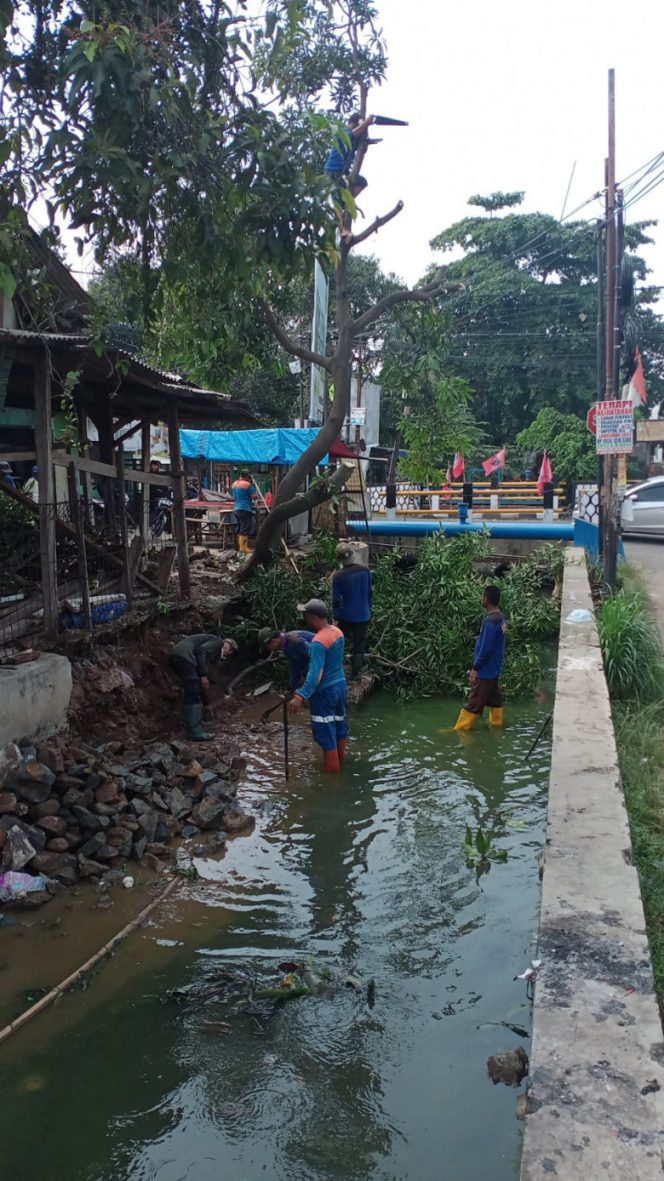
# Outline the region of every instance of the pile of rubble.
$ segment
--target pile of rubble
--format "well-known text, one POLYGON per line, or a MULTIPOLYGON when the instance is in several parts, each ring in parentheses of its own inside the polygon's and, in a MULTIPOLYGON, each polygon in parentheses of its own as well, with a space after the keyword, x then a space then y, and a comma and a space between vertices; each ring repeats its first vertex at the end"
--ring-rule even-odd
MULTIPOLYGON (((133 858, 145 869, 159 870, 161 860, 173 855, 168 843, 175 838, 191 838, 210 830, 234 833, 253 826, 253 818, 239 811, 235 801, 238 776, 245 762, 233 751, 193 750, 184 742, 157 742, 131 747, 117 741, 96 747, 84 743, 67 747, 61 739, 44 746, 10 745, 0 752, 0 875, 23 871, 62 886, 72 886, 82 878, 95 878, 133 858)), ((33 904, 39 901, 35 892, 31 897, 33 904)))

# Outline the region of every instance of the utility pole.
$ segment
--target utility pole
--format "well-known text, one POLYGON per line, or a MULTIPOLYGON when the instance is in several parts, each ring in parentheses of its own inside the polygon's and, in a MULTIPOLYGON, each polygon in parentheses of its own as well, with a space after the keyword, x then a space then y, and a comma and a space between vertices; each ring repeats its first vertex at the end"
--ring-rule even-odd
MULTIPOLYGON (((610 68, 608 78, 608 155, 606 163, 606 252, 605 371, 604 400, 614 400, 617 375, 616 352, 617 316, 616 298, 617 294, 616 271, 618 260, 616 214, 615 104, 615 71, 610 68)), ((601 494, 602 524, 603 531, 602 544, 604 576, 610 587, 615 586, 617 561, 617 534, 615 504, 615 459, 611 454, 604 457, 604 476, 601 494)))

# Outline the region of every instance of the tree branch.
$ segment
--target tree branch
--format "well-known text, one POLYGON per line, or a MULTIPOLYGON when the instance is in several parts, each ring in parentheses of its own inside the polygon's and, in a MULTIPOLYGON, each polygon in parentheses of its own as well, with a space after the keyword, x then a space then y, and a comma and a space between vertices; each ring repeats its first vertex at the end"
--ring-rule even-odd
POLYGON ((372 224, 358 235, 353 235, 349 242, 349 249, 367 240, 373 234, 377 232, 386 224, 399 214, 403 208, 403 201, 399 201, 395 207, 387 214, 381 217, 377 217, 372 224))
POLYGON ((280 325, 268 303, 264 300, 258 300, 258 305, 266 323, 283 348, 292 355, 326 369, 329 369, 329 358, 297 344, 280 325))
POLYGON ((393 307, 406 302, 424 302, 432 299, 442 294, 464 289, 464 284, 446 284, 441 280, 436 280, 428 285, 410 290, 394 292, 387 295, 353 322, 352 331, 354 337, 393 307))

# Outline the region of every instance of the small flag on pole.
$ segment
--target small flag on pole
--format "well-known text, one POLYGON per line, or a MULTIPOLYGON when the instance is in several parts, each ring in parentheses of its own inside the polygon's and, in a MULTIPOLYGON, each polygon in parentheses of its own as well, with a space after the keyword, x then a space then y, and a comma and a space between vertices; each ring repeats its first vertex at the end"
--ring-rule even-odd
POLYGON ((543 496, 545 491, 545 484, 553 482, 553 474, 550 460, 546 452, 544 455, 538 479, 537 492, 538 496, 543 496))
POLYGON ((458 451, 455 455, 452 467, 452 474, 455 479, 461 479, 464 474, 465 463, 463 454, 458 451))
POLYGON ((636 368, 630 380, 627 390, 627 398, 631 400, 633 406, 636 407, 647 403, 647 392, 644 371, 640 349, 638 345, 635 352, 636 368))
POLYGON ((497 471, 504 469, 506 458, 506 448, 504 447, 482 463, 483 470, 486 476, 490 476, 497 471))

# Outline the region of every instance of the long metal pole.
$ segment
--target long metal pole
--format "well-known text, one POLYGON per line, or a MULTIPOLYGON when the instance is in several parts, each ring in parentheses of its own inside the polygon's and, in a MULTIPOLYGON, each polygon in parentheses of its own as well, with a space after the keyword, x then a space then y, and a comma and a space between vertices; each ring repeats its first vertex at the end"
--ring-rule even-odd
MULTIPOLYGON (((605 400, 612 400, 614 396, 616 368, 615 364, 616 310, 616 263, 617 259, 616 214, 615 91, 615 71, 610 68, 608 78, 608 146, 606 186, 606 305, 605 364, 605 400)), ((615 459, 609 454, 604 463, 603 511, 604 515, 604 576, 609 586, 614 587, 616 578, 617 544, 614 499, 614 479, 615 459)))
MULTIPOLYGON (((596 234, 597 304, 596 339, 596 402, 604 400, 605 381, 604 368, 605 334, 604 311, 604 244, 605 228, 602 220, 598 220, 596 234)), ((604 459, 603 455, 597 455, 598 508, 598 522, 600 542, 600 555, 603 551, 605 514, 603 510, 604 480, 604 459)))

